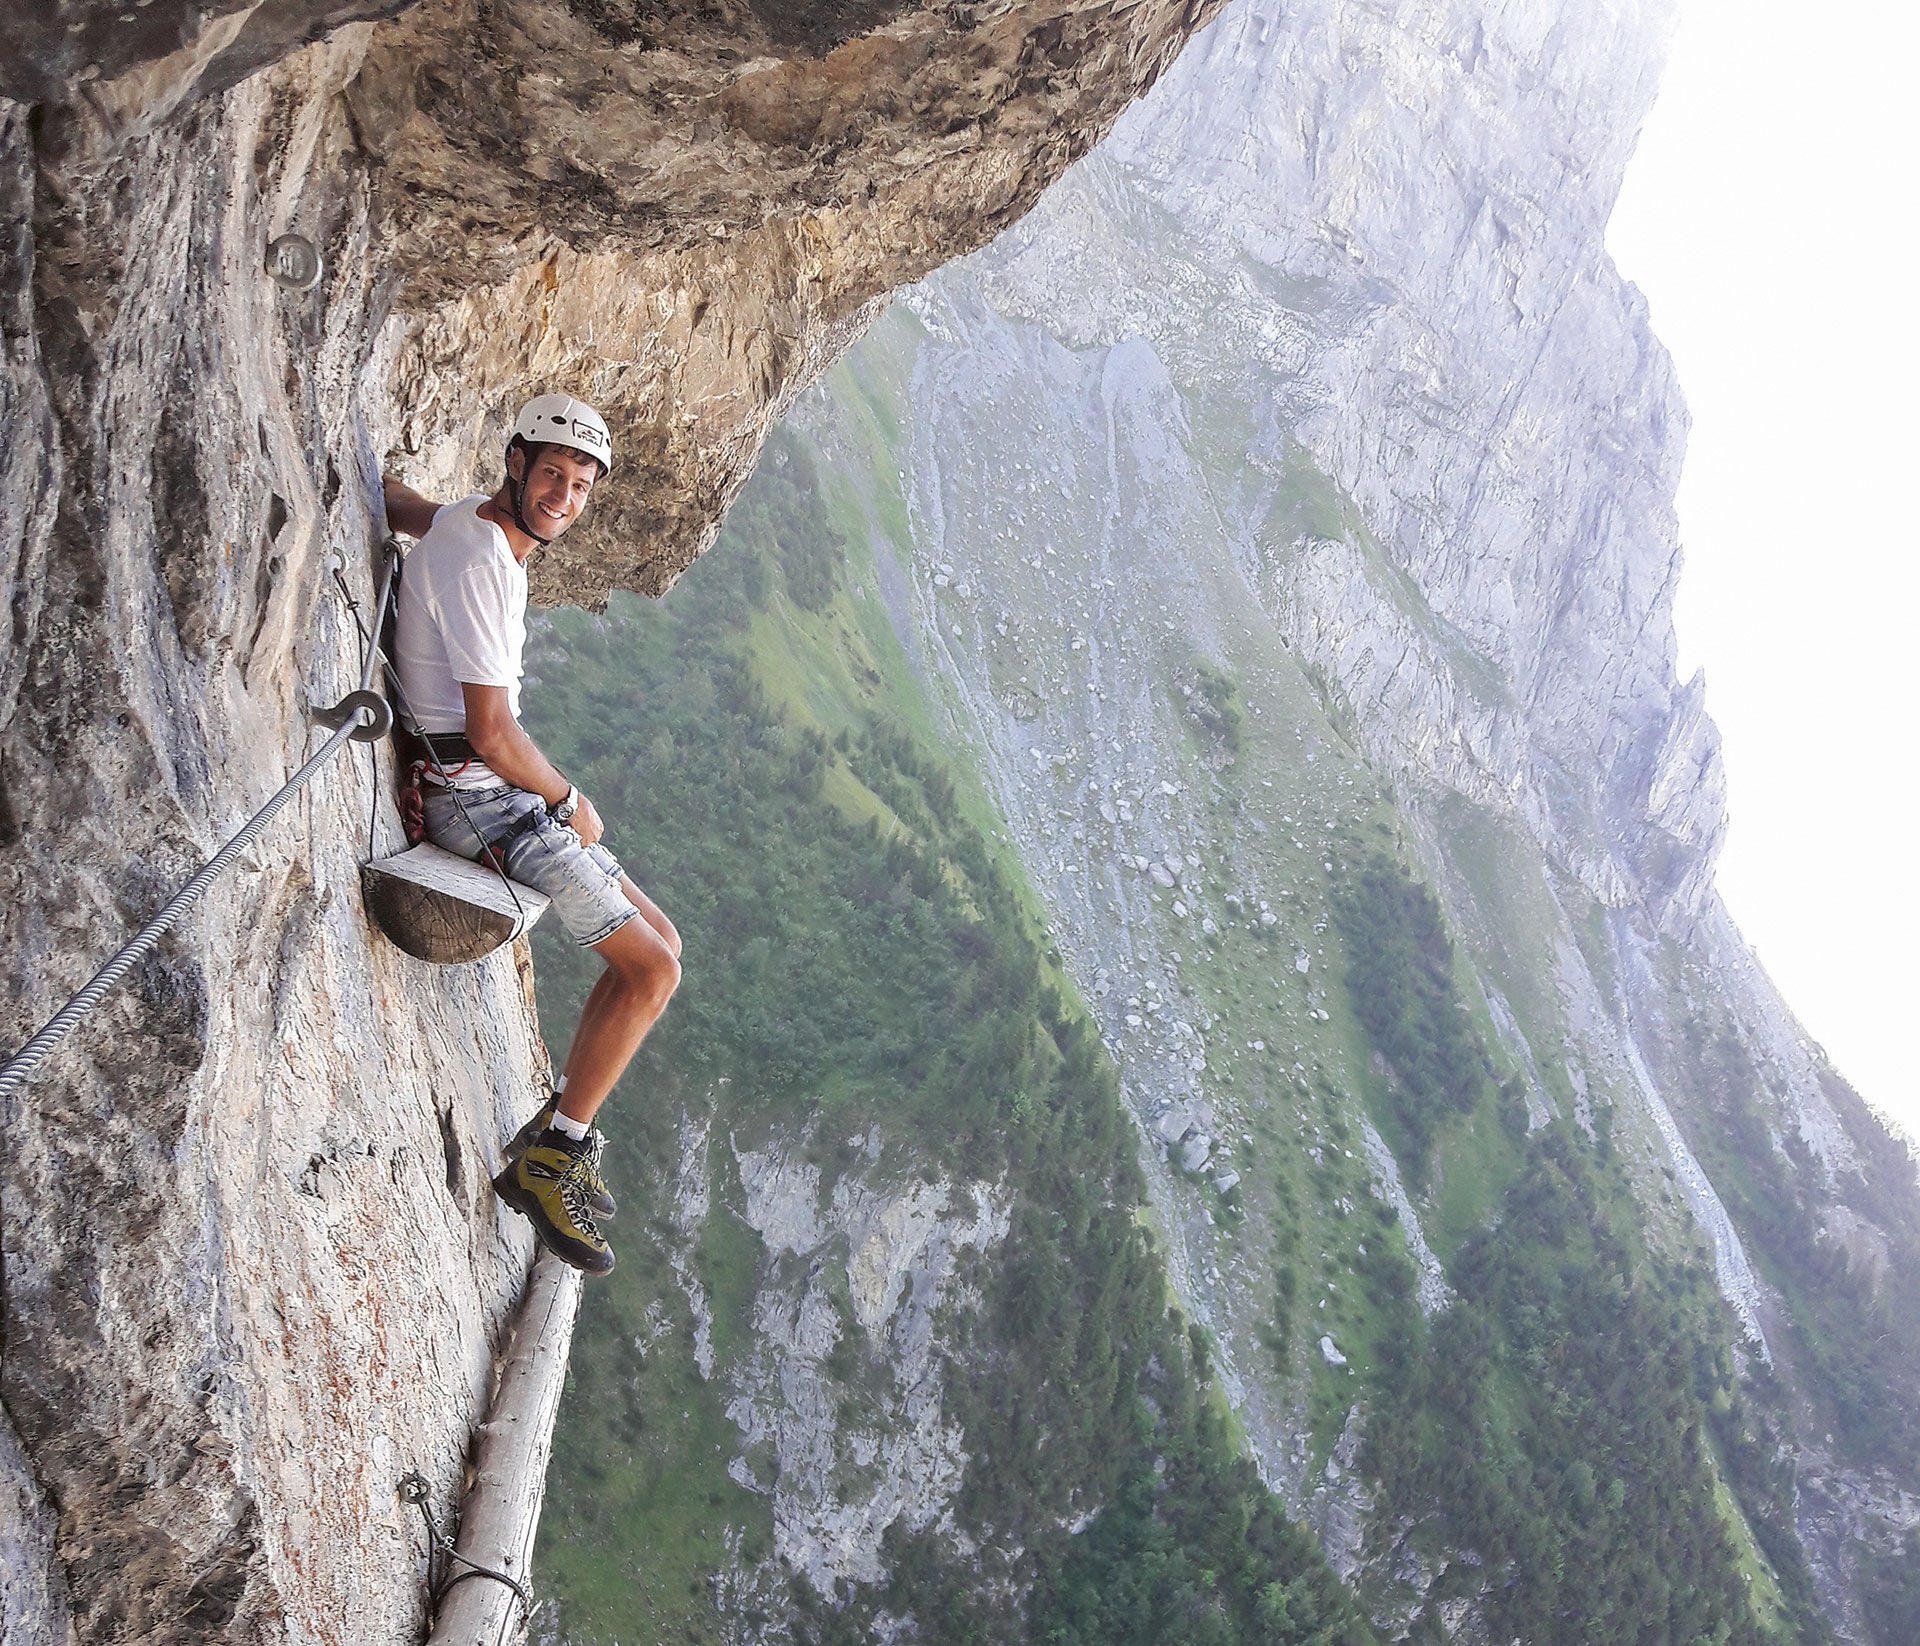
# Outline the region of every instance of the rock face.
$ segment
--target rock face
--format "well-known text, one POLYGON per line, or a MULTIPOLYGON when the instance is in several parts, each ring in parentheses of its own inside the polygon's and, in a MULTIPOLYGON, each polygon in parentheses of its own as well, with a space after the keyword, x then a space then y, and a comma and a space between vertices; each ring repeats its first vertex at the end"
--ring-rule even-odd
POLYGON ((729 1466, 737 1482, 773 1500, 774 1552, 786 1573, 805 1577, 819 1595, 834 1597, 846 1583, 879 1583, 888 1575, 880 1547, 889 1530, 911 1534, 948 1519, 967 1460, 963 1434, 943 1413, 943 1362, 953 1354, 952 1331, 936 1333, 936 1320, 964 1319, 978 1300, 961 1276, 969 1259, 996 1250, 1008 1232, 1007 1206, 991 1185, 916 1181, 903 1189, 887 1188, 861 1171, 839 1177, 822 1207, 820 1173, 797 1157, 791 1139, 758 1150, 734 1149, 749 1224, 760 1236, 772 1268, 754 1301, 755 1351, 730 1382, 728 1413, 741 1432, 741 1450, 729 1466), (865 1344, 861 1399, 849 1403, 824 1364, 838 1347, 865 1344))
MULTIPOLYGON (((1346 1080, 1328 891, 1375 829, 1382 776, 1467 951, 1492 1032, 1514 1065, 1529 1124, 1606 1125, 1636 1174, 1653 1242, 1675 1252, 1702 1238, 1743 1353, 1803 1391, 1791 1445, 1810 1483, 1797 1528, 1825 1609, 1847 1639, 1868 1639, 1857 1600, 1866 1556, 1910 1527, 1914 1466, 1843 1464, 1815 1411, 1809 1292, 1790 1298, 1791 1244, 1851 1254, 1856 1279, 1882 1274, 1881 1241, 1913 1239, 1913 1168, 1838 1083, 1748 954, 1712 889, 1726 796, 1702 680, 1676 680, 1670 606, 1680 565, 1671 506, 1687 417, 1638 293, 1610 266, 1601 231, 1656 77, 1671 11, 1657 0, 1570 11, 1467 0, 1409 11, 1327 0, 1283 7, 1254 2, 1223 16, 1103 145, 994 248, 916 287, 872 344, 904 378, 911 593, 895 619, 985 770, 1155 1145, 1251 1133, 1274 1105, 1315 1102, 1346 1080), (1809 1221, 1791 1238, 1728 1170, 1727 1132, 1742 1125, 1775 1196, 1809 1221), (1264 932, 1273 954, 1224 978, 1220 944, 1264 932), (1208 669, 1236 703, 1237 722, 1200 701, 1208 669)), ((1222 1373, 1269 1479, 1304 1505, 1322 1492, 1301 1437, 1300 1374, 1267 1354, 1269 1211, 1244 1181, 1245 1232, 1217 1217, 1203 1190, 1163 1167, 1149 1175, 1174 1277, 1217 1343, 1222 1373)), ((1379 1136, 1342 1148, 1317 1127, 1295 1141, 1319 1167, 1363 1153, 1375 1197, 1399 1210, 1425 1311, 1447 1307, 1448 1282, 1379 1136)), ((831 455, 849 430, 825 395, 799 414, 831 455)), ((1906 1369, 1880 1361, 1882 1410, 1911 1399, 1906 1369)), ((1328 1545, 1346 1569, 1359 1545, 1346 1510, 1328 1545)))
MULTIPOLYGON (((0 296, 8 359, 0 385, 0 573, 12 624, 0 666, 0 935, 10 976, 0 1038, 15 1045, 281 781, 309 746, 307 709, 358 684, 360 647, 338 583, 368 604, 371 495, 383 462, 431 488, 488 480, 513 402, 557 382, 602 402, 623 454, 596 521, 541 568, 541 595, 593 603, 615 584, 661 591, 705 544, 772 418, 860 327, 884 293, 1009 224, 1157 73, 1211 7, 1183 3, 779 6, 156 4, 124 15, 67 3, 9 20, 0 86, 0 194, 9 236, 0 296), (281 288, 262 273, 268 240, 292 231, 321 249, 325 273, 313 290, 281 288)), ((393 1493, 409 1466, 433 1478, 444 1517, 529 1248, 484 1189, 499 1139, 535 1100, 541 1063, 524 951, 439 973, 376 944, 360 913, 357 861, 396 843, 387 770, 345 755, 9 1110, 3 1208, 6 1286, 0 1470, 10 1504, 3 1622, 9 1640, 399 1640, 418 1623, 419 1532, 393 1493)))
POLYGON ((1124 125, 1103 153, 982 269, 982 286, 1001 313, 1034 317, 1075 347, 1144 338, 1182 385, 1205 379, 1265 406, 1272 420, 1255 458, 1273 489, 1242 504, 1264 596, 1334 683, 1380 754, 1478 800, 1524 807, 1596 895, 1688 910, 1701 898, 1723 828, 1724 784, 1700 686, 1672 682, 1671 603, 1678 562, 1671 506, 1687 417, 1639 296, 1610 267, 1600 234, 1658 70, 1669 8, 1646 0, 1583 26, 1527 6, 1436 6, 1411 19, 1333 3, 1281 16, 1250 5, 1211 30, 1178 84, 1124 125), (1280 521, 1266 512, 1311 474, 1355 513, 1280 521), (1417 582, 1426 611, 1401 611, 1378 583, 1378 553, 1417 582), (1124 177, 1130 206, 1109 216, 1100 182, 1124 177))

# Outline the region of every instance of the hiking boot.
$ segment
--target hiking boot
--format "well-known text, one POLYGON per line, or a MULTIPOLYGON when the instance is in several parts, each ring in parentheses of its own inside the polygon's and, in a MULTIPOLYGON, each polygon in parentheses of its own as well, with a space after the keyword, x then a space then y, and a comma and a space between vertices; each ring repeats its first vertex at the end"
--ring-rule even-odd
POLYGON ((532 1222, 543 1244, 569 1264, 591 1275, 605 1275, 614 1267, 614 1253, 600 1233, 588 1203, 584 1177, 595 1152, 589 1140, 577 1142, 549 1129, 492 1180, 498 1197, 532 1222))
MULTIPOLYGON (((583 1184, 591 1214, 599 1221, 610 1221, 616 1214, 617 1204, 603 1178, 600 1165, 606 1142, 604 1134, 596 1127, 590 1127, 586 1141, 590 1147, 590 1158, 583 1170, 583 1184)), ((505 1158, 509 1164, 517 1162, 537 1139, 550 1128, 558 1099, 550 1095, 540 1109, 515 1135, 506 1147, 505 1158)))

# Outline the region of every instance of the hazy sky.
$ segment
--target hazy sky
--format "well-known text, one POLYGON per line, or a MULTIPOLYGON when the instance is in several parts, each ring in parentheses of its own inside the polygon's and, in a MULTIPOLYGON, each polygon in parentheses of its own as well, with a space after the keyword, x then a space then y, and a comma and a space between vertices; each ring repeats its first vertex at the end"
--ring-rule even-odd
POLYGON ((1920 479, 1920 294, 1911 257, 1919 196, 1913 79, 1920 56, 1920 8, 1877 0, 1832 0, 1816 9, 1772 0, 1683 0, 1668 73, 1607 236, 1619 265, 1647 294, 1656 330, 1673 354, 1694 421, 1678 503, 1686 562, 1678 615, 1682 671, 1706 667, 1709 708, 1723 732, 1733 820, 1719 885, 1750 943, 1809 1031, 1866 1097, 1920 1138, 1920 1078, 1910 1043, 1920 990, 1915 711, 1920 613, 1915 485, 1920 479))

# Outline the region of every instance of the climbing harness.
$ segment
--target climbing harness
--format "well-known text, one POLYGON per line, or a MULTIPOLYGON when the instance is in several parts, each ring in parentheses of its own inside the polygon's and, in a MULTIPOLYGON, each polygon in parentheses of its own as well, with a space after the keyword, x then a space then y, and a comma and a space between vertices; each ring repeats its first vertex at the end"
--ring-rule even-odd
POLYGON ((524 1585, 506 1573, 483 1566, 461 1554, 434 1520, 429 1505, 430 1483, 416 1470, 411 1470, 398 1481, 398 1490, 402 1500, 419 1506, 429 1543, 427 1579, 430 1613, 437 1613, 444 1598, 457 1584, 471 1578, 480 1578, 500 1583, 511 1589, 521 1604, 523 1620, 533 1607, 532 1596, 524 1585), (455 1561, 467 1569, 456 1572, 448 1569, 455 1561))
MULTIPOLYGON (((385 664, 387 686, 400 712, 400 725, 427 750, 427 761, 413 762, 416 773, 430 765, 450 794, 463 821, 485 847, 481 860, 496 873, 507 891, 520 921, 528 922, 528 912, 499 854, 520 831, 516 828, 497 842, 486 839, 474 825, 454 777, 478 756, 463 734, 427 733, 412 710, 396 667, 383 642, 382 631, 401 571, 402 556, 397 541, 390 535, 383 546, 384 568, 379 616, 371 633, 361 619, 359 607, 336 567, 335 575, 361 637, 364 652, 363 683, 370 683, 376 666, 385 664), (450 771, 446 760, 456 761, 450 771)), ((378 788, 376 755, 376 804, 378 788)))
MULTIPOLYGON (((457 760, 462 767, 482 757, 472 744, 462 733, 433 733, 435 749, 442 759, 457 760)), ((453 775, 458 775, 459 766, 453 775)))

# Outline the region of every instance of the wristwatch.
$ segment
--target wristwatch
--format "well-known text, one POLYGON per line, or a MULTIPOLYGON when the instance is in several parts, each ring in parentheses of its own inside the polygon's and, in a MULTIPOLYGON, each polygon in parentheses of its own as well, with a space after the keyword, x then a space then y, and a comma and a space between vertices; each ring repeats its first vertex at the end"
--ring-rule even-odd
POLYGON ((564 825, 571 823, 578 810, 580 797, 577 787, 570 784, 566 795, 562 801, 551 808, 551 815, 554 820, 564 825))

